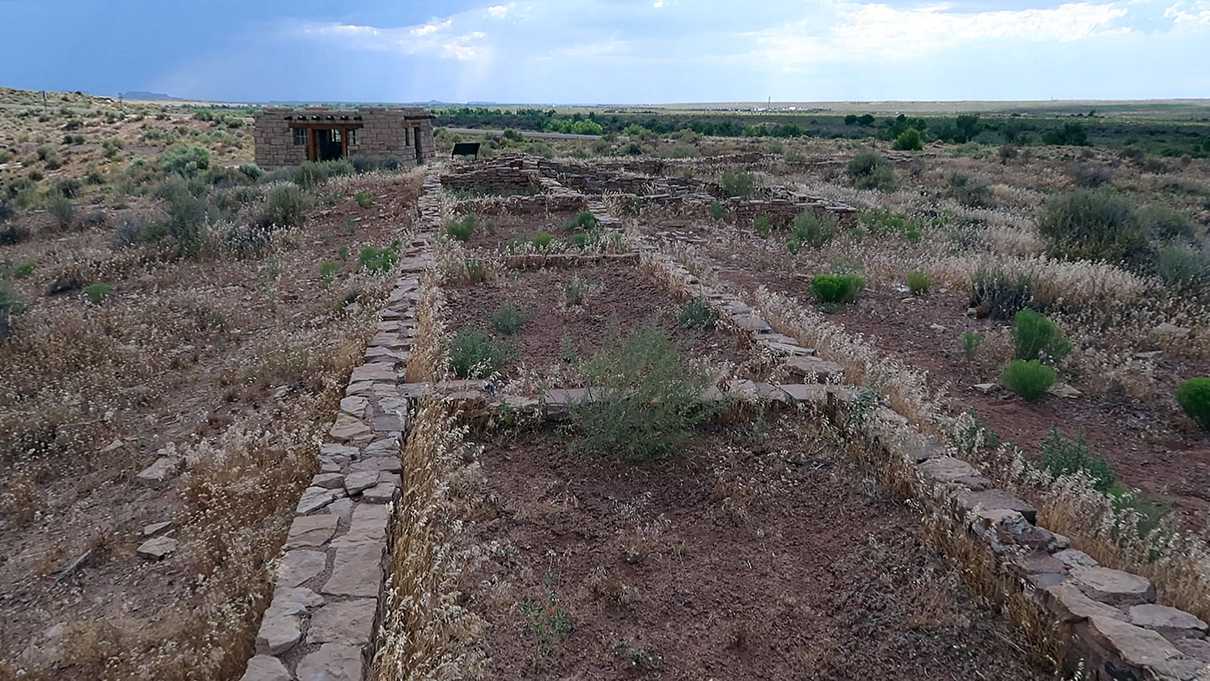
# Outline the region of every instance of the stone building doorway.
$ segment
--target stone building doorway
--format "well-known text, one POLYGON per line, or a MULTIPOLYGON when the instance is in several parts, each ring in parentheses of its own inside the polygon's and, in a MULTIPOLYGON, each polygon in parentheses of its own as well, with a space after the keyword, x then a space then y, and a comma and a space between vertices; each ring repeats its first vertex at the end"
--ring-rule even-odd
POLYGON ((315 139, 314 149, 315 153, 312 160, 321 161, 335 160, 345 157, 347 153, 347 141, 340 128, 316 128, 311 131, 315 139))

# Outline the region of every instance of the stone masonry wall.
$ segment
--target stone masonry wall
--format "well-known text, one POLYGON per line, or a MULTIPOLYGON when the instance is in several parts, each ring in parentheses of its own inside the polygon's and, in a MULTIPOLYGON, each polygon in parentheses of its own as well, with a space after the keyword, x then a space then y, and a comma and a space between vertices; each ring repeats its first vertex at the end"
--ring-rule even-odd
POLYGON ((379 160, 395 159, 406 169, 417 165, 417 144, 422 162, 432 159, 435 153, 432 120, 428 113, 419 109, 384 108, 336 109, 302 108, 268 108, 260 111, 254 118, 253 138, 255 145, 255 159, 258 166, 268 169, 297 165, 307 161, 307 144, 295 144, 291 123, 303 119, 313 123, 323 123, 331 119, 332 125, 358 123, 362 125, 355 133, 356 141, 349 144, 348 156, 379 160), (405 128, 413 128, 410 143, 405 128))
MULTIPOLYGON (((364 364, 354 369, 328 439, 319 452, 321 468, 299 500, 276 573, 273 596, 264 616, 242 681, 362 681, 372 656, 386 567, 389 521, 401 488, 401 448, 408 431, 409 399, 399 388, 401 374, 414 344, 416 329, 415 307, 419 297, 420 273, 430 264, 428 233, 424 232, 405 248, 399 267, 400 277, 382 313, 377 332, 366 348, 364 364)), ((440 213, 434 195, 438 187, 435 175, 426 177, 420 204, 422 230, 435 224, 440 213)))

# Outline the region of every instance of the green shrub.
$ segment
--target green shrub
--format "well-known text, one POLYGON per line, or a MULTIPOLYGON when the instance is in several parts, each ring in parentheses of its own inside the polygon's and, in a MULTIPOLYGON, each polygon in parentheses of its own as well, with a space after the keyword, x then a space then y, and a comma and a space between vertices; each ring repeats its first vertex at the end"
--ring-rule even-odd
POLYGON ((1070 342, 1055 323, 1046 317, 1030 309, 1022 309, 1014 316, 1014 330, 1015 358, 1028 360, 1043 359, 1056 362, 1069 354, 1072 348, 1070 342))
POLYGON ((595 216, 589 211, 581 211, 564 225, 565 231, 590 231, 599 228, 599 222, 595 216))
POLYGON ((451 367, 458 378, 475 378, 488 376, 499 371, 511 356, 507 349, 498 345, 487 335, 477 330, 462 330, 457 333, 451 343, 449 354, 451 367))
POLYGON ((1188 246, 1172 244, 1160 247, 1157 251, 1154 262, 1155 273, 1168 285, 1176 287, 1183 287, 1196 285, 1210 278, 1210 259, 1204 254, 1188 246))
POLYGON ((720 185, 725 196, 730 197, 747 197, 752 195, 755 189, 755 184, 754 179, 751 173, 743 171, 729 171, 723 173, 720 180, 720 185))
POLYGON ((628 460, 650 459, 675 452, 697 426, 710 416, 710 407, 701 399, 711 381, 709 373, 702 367, 685 362, 666 336, 657 329, 641 329, 622 342, 616 343, 587 362, 583 369, 586 382, 591 387, 592 399, 572 406, 572 425, 581 435, 576 449, 586 452, 621 456, 628 460))
POLYGON ((76 210, 75 205, 69 197, 57 192, 52 192, 47 199, 47 211, 54 218, 56 225, 59 229, 68 229, 75 223, 76 210))
POLYGON ((157 188, 156 195, 163 200, 167 218, 160 226, 146 230, 150 240, 157 240, 167 235, 175 242, 178 256, 191 257, 199 254, 206 240, 208 220, 208 207, 206 201, 194 195, 187 183, 179 177, 174 177, 167 180, 157 188))
POLYGON ((255 164, 243 164, 238 167, 239 172, 253 182, 258 181, 265 175, 265 171, 255 164))
POLYGON ((832 240, 838 231, 839 222, 836 216, 828 212, 821 213, 808 209, 796 216, 792 222, 787 247, 791 253, 796 254, 803 247, 820 248, 832 240))
POLYGON ((929 292, 930 284, 930 279, 927 273, 918 271, 908 272, 906 279, 908 287, 912 295, 919 296, 925 295, 929 292))
POLYGON ((445 231, 448 236, 459 241, 465 242, 469 241, 476 227, 477 220, 475 215, 471 214, 467 214, 459 218, 452 218, 445 224, 445 231))
POLYGON ((1186 414, 1196 422, 1202 429, 1210 430, 1210 377, 1198 377, 1186 381, 1179 386, 1176 395, 1176 399, 1186 414))
POLYGON ((101 282, 96 282, 84 287, 83 292, 91 303, 98 306, 111 292, 113 288, 112 284, 101 282))
POLYGON ((1113 176, 1113 171, 1110 167, 1100 164, 1081 162, 1074 162, 1069 173, 1077 186, 1084 188, 1097 188, 1109 183, 1113 176))
POLYGON ((342 270, 343 266, 341 263, 332 261, 325 261, 320 263, 319 272, 322 281, 325 286, 330 285, 334 280, 336 275, 342 270))
POLYGON ((297 186, 292 184, 279 184, 268 190, 257 223, 263 227, 277 226, 282 227, 298 226, 304 222, 309 202, 309 198, 305 192, 297 186))
POLYGON ((969 361, 975 358, 977 351, 983 340, 983 336, 975 332, 968 331, 963 333, 961 337, 964 357, 969 361))
POLYGON ((373 274, 388 274, 394 267, 398 259, 398 244, 394 243, 384 248, 366 247, 360 251, 359 260, 360 266, 373 274))
POLYGON ((714 220, 721 220, 725 215, 725 207, 720 201, 714 200, 710 205, 709 209, 710 217, 714 220))
POLYGON ((899 134, 894 140, 893 147, 895 150, 918 151, 923 149, 923 141, 920 132, 913 128, 908 128, 899 134))
POLYGON ((976 207, 986 207, 992 204, 992 194, 990 186, 984 179, 956 172, 948 175, 948 192, 949 196, 965 206, 976 207))
POLYGON ((502 334, 511 335, 516 333, 524 323, 524 317, 520 309, 515 304, 509 303, 497 308, 493 314, 491 320, 494 328, 502 334))
POLYGON ((588 284, 578 276, 573 276, 564 287, 565 301, 568 307, 574 307, 582 304, 588 289, 588 284))
POLYGON ((1042 468, 1055 478, 1082 472, 1089 476, 1095 489, 1106 494, 1115 485, 1116 477, 1110 465, 1102 458, 1090 452, 1084 439, 1072 440, 1061 435, 1057 430, 1052 428, 1041 446, 1042 454, 1042 468))
POLYGON ((976 308, 978 316, 996 319, 1009 319, 1026 306, 1032 299, 1033 279, 1025 273, 1013 275, 995 268, 981 268, 972 275, 971 284, 970 306, 976 308))
POLYGON ((683 307, 679 317, 680 326, 684 328, 713 329, 717 323, 718 317, 717 311, 710 306, 704 297, 698 296, 689 300, 683 307))
POLYGON ((1060 257, 1094 260, 1103 260, 1114 263, 1126 262, 1136 264, 1145 259, 1148 249, 1147 239, 1132 203, 1121 195, 1101 190, 1083 190, 1054 197, 1047 201, 1038 222, 1039 231, 1048 242, 1050 253, 1060 257))
POLYGON ((1140 209, 1137 213, 1140 226, 1145 233, 1152 238, 1165 241, 1176 239, 1192 239, 1195 234, 1195 226, 1190 217, 1186 214, 1163 205, 1148 205, 1140 209))
MULTIPOLYGON (((353 165, 348 159, 340 159, 318 162, 305 162, 292 172, 292 178, 294 183, 306 189, 310 189, 322 184, 331 178, 341 176, 354 174, 355 170, 353 165)), ((268 178, 273 178, 272 173, 268 178)))
POLYGON ((874 189, 882 191, 892 191, 897 183, 892 165, 885 158, 873 151, 866 151, 856 155, 847 165, 847 173, 856 188, 863 189, 874 189))
POLYGON ((354 198, 358 206, 364 209, 372 207, 374 203, 373 196, 367 191, 362 190, 355 193, 354 198))
POLYGON ((1017 359, 1010 362, 1003 370, 1001 376, 1001 382, 1009 389, 1023 398, 1027 401, 1034 401, 1042 397, 1055 382, 1057 377, 1056 371, 1051 367, 1043 364, 1037 360, 1025 360, 1017 359))
POLYGON ((768 237, 771 233, 773 229, 772 219, 767 215, 762 214, 756 216, 753 221, 753 228, 756 233, 762 237, 768 237))
POLYGON ((192 177, 209 168, 209 153, 205 148, 195 145, 185 145, 171 148, 163 153, 160 158, 160 164, 161 170, 168 174, 175 174, 187 177, 192 177))
POLYGON ((835 304, 852 302, 857 298, 864 286, 864 279, 858 275, 846 274, 827 274, 815 276, 811 283, 812 292, 820 303, 835 304))
POLYGON ((875 236, 899 235, 909 242, 915 243, 920 241, 923 229, 921 220, 886 209, 875 208, 862 211, 858 217, 858 222, 870 235, 875 236))

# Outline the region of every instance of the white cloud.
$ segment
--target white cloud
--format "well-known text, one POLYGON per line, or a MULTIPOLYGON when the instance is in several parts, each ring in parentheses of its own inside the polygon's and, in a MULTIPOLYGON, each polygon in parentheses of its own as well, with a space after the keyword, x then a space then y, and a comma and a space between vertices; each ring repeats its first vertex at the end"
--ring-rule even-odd
POLYGON ((822 23, 828 27, 821 31, 814 30, 821 22, 805 19, 779 27, 747 33, 745 37, 756 43, 755 50, 760 57, 789 65, 862 59, 888 59, 918 57, 969 44, 992 40, 1010 40, 1028 43, 1066 43, 1104 35, 1129 33, 1130 29, 1116 24, 1128 11, 1115 3, 1071 3, 1045 9, 1001 10, 961 12, 946 4, 909 8, 897 8, 884 4, 860 4, 847 2, 837 5, 837 15, 822 23))
POLYGON ((1210 27, 1210 0, 1183 0, 1165 8, 1164 16, 1170 19, 1178 26, 1190 26, 1194 27, 1203 26, 1210 27))
POLYGON ((297 34, 310 39, 332 41, 344 41, 345 46, 354 49, 397 53, 403 55, 428 55, 459 61, 473 61, 483 59, 488 53, 486 41, 488 35, 480 30, 453 34, 454 21, 451 17, 443 20, 413 26, 386 28, 362 25, 333 23, 319 23, 305 24, 296 30, 297 34))
POLYGON ((512 3, 505 5, 493 5, 486 8, 486 12, 491 16, 495 18, 503 18, 510 12, 513 7, 512 3))

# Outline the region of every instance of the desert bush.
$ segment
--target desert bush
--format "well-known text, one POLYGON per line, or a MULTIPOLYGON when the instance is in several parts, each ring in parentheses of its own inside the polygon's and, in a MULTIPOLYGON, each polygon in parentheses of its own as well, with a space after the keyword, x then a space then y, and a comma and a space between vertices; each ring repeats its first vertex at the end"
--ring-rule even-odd
POLYGON ((923 149, 923 141, 920 132, 914 128, 908 128, 896 136, 893 145, 894 150, 918 151, 923 149))
POLYGON ((96 282, 84 287, 83 292, 91 304, 98 305, 106 299, 112 291, 113 287, 112 284, 101 282, 96 282))
POLYGON ((838 231, 839 222, 836 216, 830 213, 821 213, 808 209, 796 216, 792 223, 787 246, 791 253, 796 254, 804 245, 813 248, 820 248, 832 240, 838 231))
POLYGON ((1195 232, 1195 225, 1188 215, 1163 205, 1148 205, 1138 210, 1137 215, 1139 223, 1144 232, 1151 238, 1165 241, 1176 239, 1193 239, 1195 232))
POLYGON ((322 184, 331 178, 355 174, 355 169, 352 163, 347 159, 332 160, 319 162, 307 161, 300 165, 293 173, 292 179, 294 183, 305 189, 311 189, 322 184))
POLYGON ((590 231, 599 228, 599 222, 595 216, 589 211, 581 211, 564 225, 565 231, 590 231))
POLYGON ((13 245, 27 240, 31 235, 31 231, 23 225, 18 223, 7 223, 0 226, 0 245, 13 245))
POLYGON ((75 205, 69 197, 57 192, 52 192, 47 199, 47 211, 54 218, 56 227, 60 229, 68 229, 75 223, 76 210, 75 205))
POLYGON ((918 271, 908 272, 906 279, 908 288, 912 295, 919 296, 925 295, 929 292, 930 286, 930 279, 927 273, 918 271))
POLYGON ((1057 361, 1069 354, 1072 348, 1071 343, 1055 323, 1046 317, 1030 309, 1022 309, 1015 314, 1013 333, 1016 359, 1057 361))
POLYGON ((773 232, 773 225, 772 220, 767 214, 759 214, 753 220, 753 228, 756 233, 762 237, 767 237, 773 232))
POLYGON ((572 277, 567 283, 564 288, 564 294, 565 302, 568 307, 574 307, 582 304, 588 291, 588 284, 577 275, 572 277))
POLYGON ((866 151, 858 154, 847 164, 847 174, 857 189, 874 189, 882 191, 891 191, 895 188, 896 180, 893 167, 886 159, 876 152, 872 151, 866 151))
POLYGON ((381 248, 369 246, 362 249, 359 254, 359 262, 361 267, 372 274, 381 275, 389 274, 398 260, 399 243, 395 242, 385 247, 381 248))
POLYGON ((852 274, 825 274, 816 276, 812 279, 811 286, 813 294, 819 302, 827 304, 836 304, 852 302, 857 298, 864 286, 864 277, 852 274))
POLYGON ((613 455, 618 453, 626 460, 650 459, 674 452, 689 436, 694 428, 710 416, 710 408, 702 401, 703 393, 712 381, 705 367, 684 361, 667 337, 658 329, 644 328, 594 356, 583 366, 583 373, 590 390, 590 399, 571 407, 572 424, 581 436, 576 448, 583 452, 613 455))
POLYGON ((491 320, 494 328, 502 334, 511 335, 516 333, 524 323, 524 316, 519 307, 512 303, 508 303, 497 308, 492 315, 491 320))
POLYGON ((257 224, 263 228, 299 226, 304 222, 309 202, 307 194, 298 186, 291 184, 278 184, 269 189, 260 209, 257 224))
POLYGON ((1070 167, 1069 174, 1076 185, 1083 188, 1097 188, 1109 183, 1113 176, 1113 169, 1101 164, 1077 161, 1070 167))
POLYGON ((1019 148, 1016 144, 1007 143, 1000 146, 998 152, 998 156, 1001 162, 1005 164, 1012 160, 1016 159, 1020 155, 1019 148))
POLYGON ((1048 242, 1051 254, 1061 257, 1137 264, 1146 258, 1148 247, 1147 240, 1132 203, 1123 196, 1103 190, 1083 190, 1052 197, 1046 204, 1038 220, 1039 231, 1048 242))
POLYGON ((684 306, 679 316, 679 325, 684 328, 705 329, 714 329, 718 319, 718 313, 709 305, 704 297, 697 296, 690 299, 684 306))
POLYGON ((170 148, 160 156, 160 169, 167 174, 175 174, 187 177, 192 177, 209 168, 209 153, 205 148, 195 145, 187 145, 170 148))
POLYGON ((488 335, 476 330, 463 330, 458 332, 452 340, 449 351, 450 367, 458 378, 475 378, 488 376, 499 371, 508 359, 510 353, 504 347, 497 345, 488 335))
POLYGON ((71 198, 77 198, 82 188, 82 184, 79 179, 71 178, 60 178, 55 181, 52 191, 61 194, 66 197, 71 198))
POLYGON ((890 210, 879 208, 873 208, 862 211, 858 217, 858 222, 870 235, 878 237, 892 235, 898 235, 910 242, 919 242, 922 236, 922 220, 890 210))
POLYGON ((1186 381, 1179 386, 1176 395, 1177 401, 1187 415, 1191 418, 1204 430, 1210 430, 1210 377, 1198 377, 1186 381))
POLYGON ((1037 360, 1025 360, 1017 359, 1010 362, 1003 370, 1001 374, 1001 381, 1008 389, 1017 394, 1027 401, 1034 401, 1042 397, 1055 382, 1057 377, 1056 371, 1051 367, 1043 364, 1037 360))
POLYGON ((255 182, 261 180, 265 174, 265 171, 255 164, 241 164, 238 168, 239 172, 251 181, 255 182))
POLYGON ((354 199, 358 206, 366 210, 374 205, 373 197, 369 192, 364 190, 355 192, 354 199))
POLYGON ((711 202, 709 209, 710 217, 714 220, 721 220, 725 215, 725 206, 719 201, 716 200, 711 202))
POLYGON ((1157 249, 1154 264, 1155 274, 1170 286, 1179 287, 1194 286, 1210 278, 1210 259, 1203 253, 1191 247, 1177 244, 1169 244, 1157 249))
POLYGON ((1041 444, 1042 460, 1042 467, 1053 479, 1078 473, 1086 474, 1091 481, 1093 488, 1102 493, 1107 493, 1115 485, 1116 477, 1110 465, 1102 458, 1091 453, 1083 438, 1073 440, 1065 437, 1052 427, 1047 437, 1041 444))
POLYGON ((947 181, 948 187, 947 192, 949 196, 965 206, 976 207, 986 207, 992 204, 992 193, 990 185, 984 179, 957 172, 949 174, 947 181))
POLYGON ((463 216, 455 218, 450 218, 445 225, 445 233, 450 237, 459 241, 466 242, 470 239, 476 227, 476 216, 472 214, 468 214, 463 216))
POLYGON ((342 263, 333 261, 324 261, 320 263, 319 272, 321 280, 325 286, 331 285, 334 281, 336 276, 343 268, 342 263))
POLYGON ((1030 303, 1033 297, 1033 278, 1023 273, 1014 273, 990 268, 976 270, 970 279, 970 306, 974 307, 981 317, 990 317, 994 319, 1008 319, 1030 303))
POLYGON ((157 188, 156 194, 164 203, 164 207, 167 217, 160 227, 146 232, 154 241, 157 234, 170 237, 176 245, 178 255, 185 257, 192 257, 199 254, 205 242, 208 226, 208 209, 207 202, 194 194, 188 184, 177 176, 167 180, 157 188))
POLYGON ((720 185, 725 196, 730 197, 749 197, 754 193, 755 187, 755 183, 754 178, 751 173, 744 171, 734 171, 728 170, 723 173, 720 180, 720 185))
POLYGON ((545 231, 540 231, 530 240, 535 249, 540 251, 549 249, 555 241, 554 235, 545 231))
POLYGON ((969 361, 974 359, 979 348, 983 341, 983 336, 975 332, 966 331, 962 334, 961 338, 964 357, 969 361))

